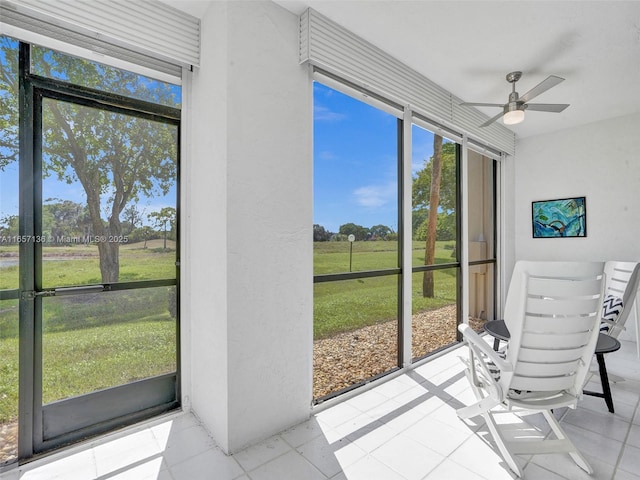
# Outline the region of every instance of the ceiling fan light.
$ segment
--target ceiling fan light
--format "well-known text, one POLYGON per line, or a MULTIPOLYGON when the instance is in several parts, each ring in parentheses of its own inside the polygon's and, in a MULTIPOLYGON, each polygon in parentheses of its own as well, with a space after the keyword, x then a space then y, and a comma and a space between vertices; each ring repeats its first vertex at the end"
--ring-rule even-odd
POLYGON ((503 117, 503 123, 506 125, 514 125, 520 123, 524 120, 524 110, 512 110, 505 113, 503 117))

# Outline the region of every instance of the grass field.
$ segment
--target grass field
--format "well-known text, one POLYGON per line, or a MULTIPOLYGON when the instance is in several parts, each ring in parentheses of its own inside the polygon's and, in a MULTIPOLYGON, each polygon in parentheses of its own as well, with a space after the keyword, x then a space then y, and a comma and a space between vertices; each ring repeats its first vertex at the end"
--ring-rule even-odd
MULTIPOLYGON (((176 370, 176 323, 169 311, 170 298, 176 287, 157 287, 104 293, 42 298, 43 403, 81 394, 176 370)), ((43 286, 53 287, 101 283, 97 249, 95 245, 77 245, 68 247, 51 247, 43 249, 43 286)), ((18 384, 18 300, 2 300, 0 304, 0 424, 14 420, 17 416, 18 384)), ((170 241, 167 251, 163 249, 162 240, 149 241, 145 249, 142 244, 122 245, 120 251, 120 281, 128 281, 175 278, 175 245, 170 241)), ((0 269, 0 289, 15 289, 18 285, 18 265, 13 265, 0 269)), ((5 260, 18 251, 16 246, 1 246, 0 254, 5 260)))
MULTIPOLYGON (((169 312, 170 287, 159 287, 106 293, 43 298, 43 389, 44 403, 175 370, 176 324, 169 312)), ((314 284, 314 335, 316 339, 329 337, 338 333, 397 318, 399 297, 397 275, 314 284)), ((17 418, 18 357, 18 300, 2 300, 0 304, 0 424, 17 418)), ((67 247, 49 247, 44 249, 43 282, 45 287, 80 285, 101 283, 96 245, 67 247)), ((120 251, 120 281, 146 280, 175 277, 175 245, 170 242, 168 251, 162 248, 162 240, 149 242, 146 249, 140 244, 122 245, 120 251)), ((351 260, 353 271, 393 268, 398 265, 397 242, 354 242, 351 260)), ((430 310, 456 302, 456 268, 434 272, 436 290, 434 298, 423 298, 421 292, 423 273, 413 274, 413 311, 430 310)), ((349 244, 345 242, 314 243, 314 270, 315 274, 349 272, 349 244)), ((16 289, 18 285, 18 265, 0 268, 0 289, 16 289)), ((436 263, 453 262, 453 242, 438 242, 436 256, 436 263)), ((416 243, 413 253, 413 265, 423 265, 423 243, 416 243)), ((16 246, 0 246, 0 257, 6 259, 17 253, 16 246)))
MULTIPOLYGON (((314 339, 326 338, 341 332, 350 331, 365 326, 398 318, 398 275, 386 276, 314 284, 314 339)), ((414 273, 412 281, 412 312, 429 310, 456 303, 456 268, 434 271, 435 294, 433 298, 423 298, 422 293, 422 285, 423 273, 414 273)), ((354 242, 351 263, 354 272, 398 267, 397 242, 375 241, 377 242, 354 242)), ((349 272, 349 244, 345 242, 314 242, 314 274, 320 274, 349 272)), ((436 255, 436 264, 453 262, 453 242, 437 242, 436 255)), ((414 266, 424 265, 424 243, 415 241, 412 256, 414 266)))

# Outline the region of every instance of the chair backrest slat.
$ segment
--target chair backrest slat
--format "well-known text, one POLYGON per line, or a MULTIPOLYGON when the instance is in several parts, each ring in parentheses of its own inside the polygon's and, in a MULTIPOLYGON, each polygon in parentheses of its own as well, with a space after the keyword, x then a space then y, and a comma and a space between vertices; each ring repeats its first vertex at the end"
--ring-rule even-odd
POLYGON ((552 332, 560 334, 566 334, 589 331, 591 327, 594 319, 590 316, 586 317, 571 317, 567 316, 559 317, 546 317, 526 316, 523 330, 527 333, 543 333, 552 332))
POLYGON ((566 390, 573 388, 578 377, 577 375, 569 376, 562 376, 538 378, 532 377, 520 377, 514 375, 510 388, 523 391, 552 392, 566 390))
POLYGON ((602 262, 517 262, 505 307, 505 322, 511 334, 506 358, 514 367, 513 375, 505 376, 503 388, 533 391, 553 391, 566 390, 576 393, 580 391, 595 349, 601 316, 604 279, 602 262))

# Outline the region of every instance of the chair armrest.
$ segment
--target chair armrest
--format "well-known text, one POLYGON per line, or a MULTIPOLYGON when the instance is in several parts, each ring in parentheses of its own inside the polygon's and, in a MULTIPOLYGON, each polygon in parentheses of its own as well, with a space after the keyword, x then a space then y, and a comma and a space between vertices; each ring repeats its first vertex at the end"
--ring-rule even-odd
POLYGON ((512 372, 513 368, 511 364, 499 356, 497 352, 492 349, 468 324, 461 324, 457 327, 467 342, 471 344, 487 356, 489 360, 493 362, 502 372, 512 372))

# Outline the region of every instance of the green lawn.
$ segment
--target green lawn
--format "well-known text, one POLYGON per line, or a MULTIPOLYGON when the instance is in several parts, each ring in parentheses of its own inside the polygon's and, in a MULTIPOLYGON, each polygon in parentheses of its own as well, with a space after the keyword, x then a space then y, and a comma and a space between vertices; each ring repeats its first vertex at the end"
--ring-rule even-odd
MULTIPOLYGON (((80 394, 175 370, 176 324, 169 312, 170 292, 168 286, 99 294, 43 298, 43 385, 45 402, 80 394)), ((338 333, 397 318, 398 306, 398 277, 388 276, 314 284, 314 338, 324 338, 338 333)), ((17 417, 18 353, 18 300, 0 300, 0 424, 17 417)), ((45 249, 45 255, 57 258, 44 263, 43 280, 45 287, 94 284, 100 283, 99 266, 96 246, 77 246, 45 249)), ((120 251, 121 281, 172 278, 175 274, 175 249, 164 250, 156 240, 145 249, 139 244, 122 246, 120 251)), ((352 271, 373 270, 398 267, 397 242, 354 242, 352 258, 352 271)), ((434 272, 436 290, 434 298, 423 298, 421 292, 422 273, 413 274, 413 311, 433 309, 456 302, 456 272, 454 268, 434 272)), ((319 242, 314 244, 314 270, 315 274, 349 272, 349 242, 319 242)), ((18 285, 18 267, 12 266, 0 270, 0 289, 15 289, 18 285)), ((436 263, 453 262, 453 242, 437 242, 436 263)), ((418 241, 413 249, 413 265, 422 265, 424 261, 424 246, 418 241)), ((1 246, 0 254, 5 256, 17 252, 17 246, 1 246)))
MULTIPOLYGON (((169 306, 176 287, 156 287, 104 293, 42 298, 43 398, 44 403, 101 389, 176 370, 176 323, 170 312, 169 306)), ((18 300, 2 300, 0 304, 0 424, 17 419, 18 379, 18 300)), ((96 245, 44 248, 45 257, 54 258, 43 263, 43 285, 47 287, 94 284, 100 283, 99 264, 96 245)), ((161 241, 149 242, 146 249, 140 244, 122 246, 120 250, 120 281, 150 280, 175 277, 175 246, 172 242, 165 251, 161 241)), ((0 269, 0 289, 16 289, 18 281, 18 266, 0 269)), ((17 252, 16 246, 1 246, 0 254, 5 256, 17 252)))
MULTIPOLYGON (((350 331, 365 326, 398 318, 398 276, 387 276, 314 284, 314 339, 326 338, 341 332, 350 331)), ((412 281, 412 312, 433 309, 456 303, 456 269, 452 268, 434 272, 435 294, 433 298, 423 298, 422 293, 422 285, 423 273, 414 273, 412 281)), ((354 242, 352 257, 352 272, 398 267, 397 242, 354 242)), ((314 274, 343 273, 349 271, 349 242, 314 242, 314 274)), ((437 242, 436 255, 436 263, 449 263, 456 260, 452 256, 454 242, 437 242)), ((424 264, 424 246, 422 242, 414 242, 413 262, 415 266, 424 264)))
MULTIPOLYGON (((98 249, 96 244, 58 247, 43 247, 43 256, 45 260, 43 264, 42 281, 45 288, 101 283, 98 249)), ((162 240, 147 241, 147 248, 143 248, 142 243, 120 245, 120 281, 135 281, 175 277, 175 242, 168 242, 168 250, 164 250, 162 240)), ((19 267, 16 265, 0 269, 0 289, 14 289, 18 288, 19 267)), ((0 257, 10 258, 16 258, 18 250, 16 245, 1 245, 0 250, 0 257)))

